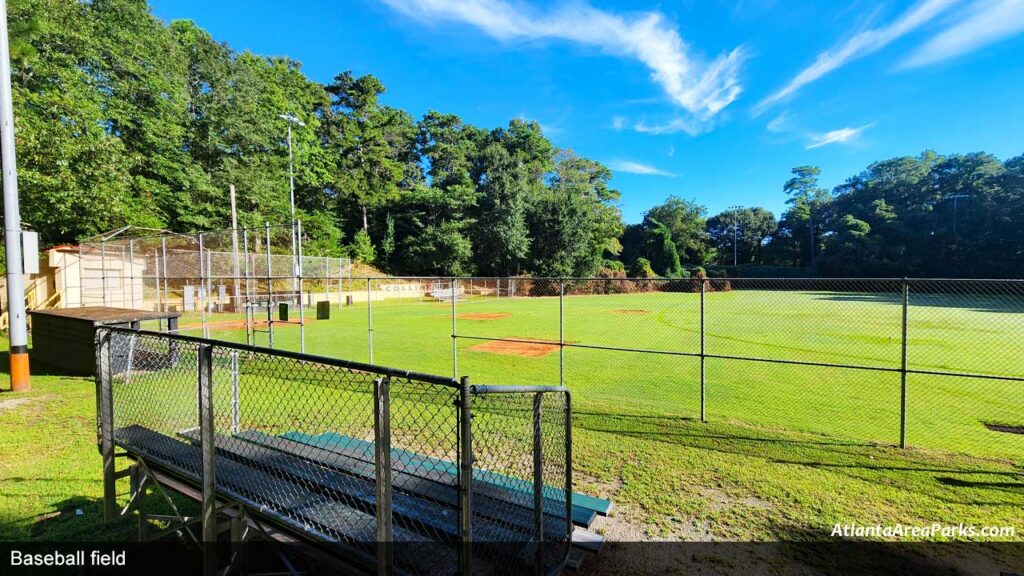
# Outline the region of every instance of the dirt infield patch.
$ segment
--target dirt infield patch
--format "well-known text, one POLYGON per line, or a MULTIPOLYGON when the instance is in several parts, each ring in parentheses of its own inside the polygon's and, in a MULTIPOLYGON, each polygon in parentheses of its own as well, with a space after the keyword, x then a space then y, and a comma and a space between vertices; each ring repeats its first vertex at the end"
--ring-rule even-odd
POLYGON ((493 320, 511 317, 511 313, 463 313, 456 316, 458 319, 473 320, 493 320))
POLYGON ((533 341, 529 342, 500 340, 502 341, 486 341, 469 348, 470 350, 525 357, 543 357, 559 349, 559 343, 552 341, 533 341))
POLYGON ((637 309, 617 309, 612 311, 614 314, 627 315, 644 315, 649 314, 649 310, 637 309))

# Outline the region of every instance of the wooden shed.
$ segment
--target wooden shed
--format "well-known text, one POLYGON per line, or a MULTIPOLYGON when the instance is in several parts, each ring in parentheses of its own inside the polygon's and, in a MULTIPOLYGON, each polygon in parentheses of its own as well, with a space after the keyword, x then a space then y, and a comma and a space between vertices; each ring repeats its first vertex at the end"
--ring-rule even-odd
POLYGON ((78 308, 30 311, 32 343, 31 354, 32 361, 72 374, 96 375, 95 350, 95 329, 101 326, 129 327, 139 329, 142 321, 166 320, 167 330, 176 331, 180 312, 158 312, 110 307, 93 306, 78 308))

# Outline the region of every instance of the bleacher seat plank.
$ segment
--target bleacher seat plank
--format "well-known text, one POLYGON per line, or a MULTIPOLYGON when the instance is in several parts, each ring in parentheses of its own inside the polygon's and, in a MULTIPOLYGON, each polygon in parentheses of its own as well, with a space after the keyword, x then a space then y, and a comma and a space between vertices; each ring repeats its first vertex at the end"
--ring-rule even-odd
MULTIPOLYGON (((326 466, 371 480, 375 478, 374 464, 352 458, 348 455, 256 431, 241 431, 235 437, 315 461, 326 466)), ((516 503, 505 498, 492 495, 484 487, 483 491, 474 489, 474 515, 505 523, 510 523, 529 533, 533 529, 532 494, 527 498, 520 497, 516 503)), ((455 477, 446 477, 451 484, 418 476, 393 465, 392 483, 394 487, 457 510, 459 505, 459 495, 455 477)), ((564 502, 547 500, 544 511, 549 520, 546 524, 555 525, 564 522, 564 502)), ((562 537, 562 531, 552 530, 547 533, 554 539, 562 537)))
MULTIPOLYGON (((215 462, 217 489, 226 498, 248 503, 262 514, 270 516, 293 530, 301 531, 319 540, 344 546, 346 556, 370 566, 375 565, 372 553, 376 540, 375 519, 373 515, 347 506, 321 493, 227 458, 217 458, 215 462)), ((196 483, 200 482, 201 455, 198 447, 143 427, 134 425, 115 430, 115 443, 132 454, 144 458, 148 466, 168 472, 183 480, 196 483)), ((393 526, 393 540, 409 553, 408 558, 395 558, 400 566, 407 562, 414 568, 422 560, 410 552, 425 541, 422 535, 399 526, 393 526)), ((457 566, 457 550, 449 546, 435 546, 430 549, 438 556, 438 566, 457 566)))
MULTIPOLYGON (((532 481, 523 480, 484 470, 475 469, 474 492, 484 493, 516 505, 525 505, 531 508, 533 495, 532 481)), ((373 462, 374 443, 331 432, 315 435, 288 431, 280 437, 346 455, 367 462, 373 462)), ((400 449, 392 448, 393 467, 442 481, 451 481, 458 476, 457 465, 448 461, 400 449)), ((610 502, 585 495, 573 493, 573 525, 589 528, 598 513, 606 514, 611 508, 610 502), (578 499, 588 505, 576 504, 578 499)), ((561 512, 564 507, 564 491, 551 486, 544 486, 545 502, 544 509, 556 511, 556 517, 565 517, 561 512)))
MULTIPOLYGON (((264 468, 274 475, 281 475, 289 479, 312 484, 315 489, 339 496, 339 500, 350 506, 373 514, 376 506, 375 484, 363 478, 345 474, 319 464, 305 457, 292 456, 270 448, 224 435, 216 435, 215 446, 218 452, 230 458, 251 462, 264 468)), ((396 492, 392 496, 392 512, 396 524, 420 533, 432 540, 454 544, 458 541, 457 511, 443 507, 418 497, 396 492)), ((474 515, 473 538, 479 542, 527 542, 531 540, 530 532, 521 527, 497 523, 474 515)), ((198 441, 198 435, 192 430, 181 434, 193 441, 198 441)))

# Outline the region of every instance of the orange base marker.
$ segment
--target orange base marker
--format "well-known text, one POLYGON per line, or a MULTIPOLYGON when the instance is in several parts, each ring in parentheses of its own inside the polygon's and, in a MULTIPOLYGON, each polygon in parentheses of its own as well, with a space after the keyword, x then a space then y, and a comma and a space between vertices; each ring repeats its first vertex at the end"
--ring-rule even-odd
POLYGON ((11 391, 16 392, 28 391, 31 387, 30 381, 29 358, 27 351, 17 352, 12 351, 10 355, 10 365, 11 391))

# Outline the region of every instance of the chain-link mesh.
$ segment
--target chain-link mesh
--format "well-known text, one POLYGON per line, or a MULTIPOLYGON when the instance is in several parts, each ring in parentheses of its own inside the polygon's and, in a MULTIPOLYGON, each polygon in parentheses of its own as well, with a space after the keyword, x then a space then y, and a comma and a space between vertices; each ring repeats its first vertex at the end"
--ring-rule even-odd
POLYGON ((563 562, 571 544, 572 517, 566 501, 571 502, 570 472, 566 459, 569 448, 567 428, 570 416, 568 392, 514 392, 510 393, 479 393, 472 396, 473 433, 472 448, 474 467, 472 483, 474 544, 474 560, 479 564, 480 573, 507 574, 529 574, 531 564, 540 563, 546 574, 563 562), (521 544, 528 544, 529 553, 508 554, 523 548, 521 544))
MULTIPOLYGON (((217 495, 248 506, 255 513, 319 539, 346 545, 345 553, 373 565, 382 533, 388 537, 396 567, 411 573, 450 574, 459 565, 462 534, 463 437, 462 386, 453 379, 325 360, 311 356, 219 344, 213 341, 156 333, 104 328, 99 331, 101 378, 109 378, 114 442, 135 457, 196 485, 203 479, 203 395, 206 389, 212 404, 213 457, 217 495), (380 486, 389 486, 390 514, 379 508, 380 486)), ((546 544, 565 543, 569 525, 566 513, 568 396, 547 393, 536 396, 544 421, 533 419, 532 404, 523 412, 523 399, 534 395, 483 396, 467 433, 478 440, 473 452, 473 507, 470 512, 476 566, 505 566, 502 559, 528 567, 535 549, 533 526, 533 456, 535 449, 544 469, 540 477, 544 496, 541 507, 546 544)), ((564 560, 566 549, 544 545, 542 561, 551 566, 564 560)))
MULTIPOLYGON (((1024 454, 1024 421, 1020 418, 1024 385, 1024 282, 1009 280, 838 279, 731 279, 715 277, 686 279, 566 278, 344 278, 335 284, 341 306, 329 320, 313 320, 307 308, 304 327, 307 351, 384 365, 399 365, 434 374, 472 374, 476 381, 510 384, 564 384, 579 392, 581 410, 604 413, 710 419, 828 435, 838 439, 902 444, 1017 460, 1024 454)), ((207 331, 211 338, 268 345, 272 331, 275 348, 298 350, 302 339, 293 308, 290 322, 277 322, 278 309, 254 303, 252 335, 237 325, 207 331)), ((249 294, 269 292, 250 300, 285 303, 288 288, 282 278, 259 279, 268 269, 252 262, 249 294)), ((272 251, 287 251, 289 226, 271 234, 272 251)), ((149 248, 137 242, 126 251, 128 260, 149 248)), ((265 230, 247 232, 265 244, 265 230)), ((196 326, 196 319, 182 318, 182 326, 196 326)), ((270 274, 278 276, 278 264, 272 261, 270 274)), ((90 282, 101 286, 102 270, 90 282)))
POLYGON ((304 251, 301 223, 188 234, 167 233, 153 236, 120 236, 82 243, 76 252, 63 257, 64 307, 104 306, 180 313, 179 331, 186 334, 294 350, 304 349, 304 324, 315 319, 318 302, 340 308, 346 299, 342 284, 351 274, 351 259, 322 256, 304 251))
POLYGON ((1008 459, 1024 456, 1024 422, 1021 418, 1024 386, 1024 282, 1007 280, 793 279, 648 279, 592 278, 588 279, 515 279, 515 292, 509 279, 459 279, 467 288, 466 301, 457 303, 457 364, 483 379, 506 384, 557 380, 579 392, 581 409, 616 414, 637 414, 710 419, 828 435, 840 439, 910 445, 1008 459), (483 321, 469 322, 461 318, 469 309, 483 321))

